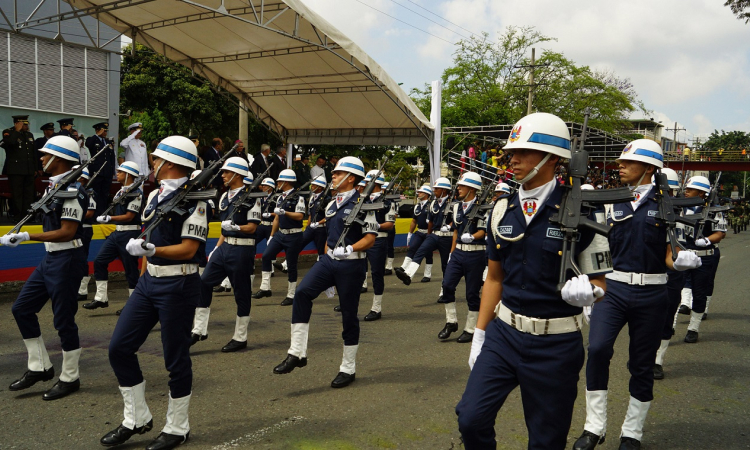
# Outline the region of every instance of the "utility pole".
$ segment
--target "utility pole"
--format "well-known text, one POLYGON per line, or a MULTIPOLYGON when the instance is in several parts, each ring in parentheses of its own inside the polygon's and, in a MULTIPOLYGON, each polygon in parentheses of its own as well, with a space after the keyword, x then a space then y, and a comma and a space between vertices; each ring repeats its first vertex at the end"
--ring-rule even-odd
POLYGON ((677 132, 680 131, 686 131, 686 128, 678 128, 678 123, 676 122, 675 121, 674 128, 667 128, 666 131, 673 131, 674 133, 674 138, 673 140, 675 148, 674 149, 675 153, 677 150, 677 132))
POLYGON ((531 114, 534 95, 534 88, 537 86, 544 84, 545 83, 536 84, 534 83, 535 69, 538 67, 546 67, 551 64, 536 64, 535 53, 535 48, 532 48, 532 51, 530 64, 526 65, 517 65, 513 67, 518 68, 529 68, 529 84, 520 86, 518 87, 528 87, 529 90, 528 95, 527 111, 527 115, 531 114))

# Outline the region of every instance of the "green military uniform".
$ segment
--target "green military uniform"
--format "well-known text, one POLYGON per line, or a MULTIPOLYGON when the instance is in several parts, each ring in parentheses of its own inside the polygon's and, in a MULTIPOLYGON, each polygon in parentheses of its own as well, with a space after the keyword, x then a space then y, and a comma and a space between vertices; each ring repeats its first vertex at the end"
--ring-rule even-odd
POLYGON ((744 200, 740 206, 741 221, 741 225, 740 231, 746 231, 748 223, 750 220, 750 207, 744 200))
MULTIPOLYGON (((2 131, 3 137, 2 147, 6 150, 6 158, 4 171, 8 176, 11 193, 11 209, 10 213, 20 215, 26 212, 33 201, 35 196, 34 185, 34 178, 37 167, 37 154, 34 144, 34 138, 32 133, 22 127, 20 131, 12 127, 2 131)), ((14 123, 22 122, 28 125, 28 116, 13 116, 14 123)))
POLYGON ((739 228, 741 224, 741 218, 739 212, 739 205, 734 204, 728 212, 728 221, 730 226, 733 230, 734 234, 736 234, 739 232, 739 228))

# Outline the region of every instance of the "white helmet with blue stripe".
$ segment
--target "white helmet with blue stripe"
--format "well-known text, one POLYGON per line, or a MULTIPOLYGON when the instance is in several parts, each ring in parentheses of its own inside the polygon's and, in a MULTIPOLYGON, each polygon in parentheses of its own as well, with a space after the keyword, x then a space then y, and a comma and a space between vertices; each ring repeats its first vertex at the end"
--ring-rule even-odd
POLYGON ((294 171, 290 169, 285 169, 283 170, 282 170, 277 178, 277 182, 279 183, 284 182, 296 183, 297 180, 296 175, 294 171))
MULTIPOLYGON (((154 152, 152 153, 153 157, 157 157, 181 166, 187 167, 195 170, 198 159, 198 155, 196 147, 192 141, 186 137, 182 136, 169 136, 161 141, 154 152)), ((154 173, 158 176, 158 168, 154 173)))
MULTIPOLYGON (((80 177, 85 179, 88 180, 90 179, 90 174, 88 170, 88 168, 84 168, 81 173, 80 177)), ((80 166, 81 165, 76 165, 72 167, 72 170, 75 170, 79 168, 80 166)))
POLYGON ((444 177, 441 177, 437 179, 432 187, 435 189, 440 188, 449 190, 452 189, 451 183, 450 180, 444 177))
POLYGON ((253 175, 251 172, 247 172, 249 173, 243 178, 243 183, 246 185, 250 185, 252 184, 254 180, 253 175))
POLYGON ((375 183, 379 185, 384 185, 385 181, 383 173, 378 170, 372 170, 367 173, 365 180, 366 182, 370 182, 373 178, 377 176, 376 180, 375 178, 375 183))
POLYGON ((476 173, 468 171, 464 173, 459 180, 457 184, 465 186, 476 189, 481 189, 483 184, 480 176, 476 173))
POLYGON ((247 161, 243 158, 239 157, 229 157, 224 163, 221 170, 231 171, 244 177, 248 175, 249 169, 247 161))
POLYGON ((75 140, 67 136, 54 136, 49 139, 39 151, 70 161, 79 162, 80 156, 80 149, 75 140))
POLYGON ((494 191, 497 192, 502 192, 507 194, 511 194, 511 189, 509 185, 503 182, 499 182, 496 186, 494 191))
POLYGON ((327 184, 326 180, 325 175, 319 175, 313 180, 311 184, 314 186, 323 187, 321 188, 326 188, 327 184))
POLYGON ((701 176, 694 176, 689 178, 685 187, 702 191, 706 193, 710 193, 711 189, 711 184, 707 177, 701 176))
POLYGON ((564 121, 555 115, 547 113, 533 113, 522 118, 514 125, 504 149, 511 152, 517 149, 526 149, 537 150, 559 156, 563 158, 571 158, 570 132, 564 121))
POLYGON ((140 176, 140 169, 138 164, 132 161, 125 161, 116 169, 136 177, 140 176))
POLYGON ((420 193, 424 193, 430 196, 434 195, 433 194, 433 192, 428 183, 419 188, 417 192, 420 193))
POLYGON ((340 159, 335 167, 332 171, 345 171, 357 176, 365 178, 364 165, 360 159, 356 157, 348 156, 340 159))
POLYGON ((276 185, 275 181, 271 178, 269 177, 266 178, 265 177, 261 183, 262 186, 267 186, 275 189, 276 185))
POLYGON ((662 168, 661 171, 667 178, 668 184, 670 189, 675 190, 680 188, 679 178, 677 172, 672 169, 668 168, 662 168))
POLYGON ((617 162, 624 160, 635 161, 641 162, 655 166, 659 168, 663 168, 663 152, 661 147, 657 142, 647 139, 638 139, 629 143, 623 150, 620 156, 616 161, 617 162))

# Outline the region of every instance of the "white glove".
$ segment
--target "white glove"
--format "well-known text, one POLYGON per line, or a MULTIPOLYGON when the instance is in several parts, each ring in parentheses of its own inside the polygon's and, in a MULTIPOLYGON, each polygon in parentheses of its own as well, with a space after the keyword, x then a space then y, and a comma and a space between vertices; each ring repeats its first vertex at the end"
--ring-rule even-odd
POLYGON ((468 363, 472 370, 477 358, 481 352, 482 346, 485 340, 485 331, 478 328, 475 328, 471 346, 470 355, 468 363))
POLYGON ((567 281, 561 291, 562 299, 571 305, 579 307, 589 306, 593 304, 597 298, 603 296, 604 292, 602 289, 591 284, 587 275, 582 274, 567 281))
POLYGON ((107 215, 102 215, 104 216, 98 216, 95 220, 99 223, 109 223, 111 220, 111 216, 107 215))
POLYGON ((282 208, 277 207, 273 209, 275 214, 280 216, 285 214, 287 212, 282 208))
POLYGON ((313 222, 315 221, 309 223, 308 228, 315 229, 319 227, 321 225, 317 222, 313 222))
POLYGON ((460 238, 462 242, 467 244, 470 243, 474 240, 474 237, 469 233, 464 233, 460 238))
POLYGON ((381 224, 377 223, 375 223, 374 230, 374 231, 378 231, 381 227, 381 224))
POLYGON ((406 239, 407 245, 407 247, 410 243, 410 241, 413 235, 413 233, 408 233, 407 236, 407 241, 406 239))
POLYGON ((702 263, 701 259, 695 254, 691 252, 687 251, 680 251, 677 256, 676 260, 672 263, 675 270, 680 271, 701 267, 702 263))
POLYGON ((226 220, 221 222, 221 227, 223 230, 230 231, 240 231, 240 227, 239 225, 233 224, 231 220, 226 220))
POLYGON ((263 213, 262 216, 262 218, 267 219, 271 217, 271 213, 263 213))
POLYGON ((711 245, 711 241, 707 238, 703 237, 705 238, 702 238, 695 240, 695 245, 701 247, 707 247, 711 245))
POLYGON ((23 232, 19 233, 14 233, 6 235, 0 237, 0 245, 7 246, 13 248, 18 246, 22 242, 30 240, 29 233, 27 232, 23 232))
POLYGON ((443 225, 440 229, 441 232, 446 232, 450 231, 450 226, 448 225, 443 225))
POLYGON ((353 248, 351 245, 347 245, 344 249, 344 247, 336 247, 333 251, 333 256, 336 257, 347 257, 353 253, 353 248))
POLYGON ((155 255, 155 245, 151 243, 146 243, 146 250, 141 246, 145 242, 144 239, 133 239, 132 237, 126 245, 126 251, 133 256, 142 257, 140 256, 145 256, 149 257, 155 255))
POLYGON ((590 324, 591 316, 593 309, 593 305, 589 306, 584 306, 583 309, 583 315, 585 320, 587 324, 590 324))

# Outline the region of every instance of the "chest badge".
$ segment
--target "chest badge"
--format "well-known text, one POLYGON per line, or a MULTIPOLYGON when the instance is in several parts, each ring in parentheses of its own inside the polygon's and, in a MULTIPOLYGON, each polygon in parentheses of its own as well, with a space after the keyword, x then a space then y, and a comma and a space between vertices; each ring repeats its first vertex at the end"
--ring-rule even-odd
POLYGON ((530 217, 534 215, 536 213, 537 209, 537 205, 536 201, 530 200, 528 201, 524 201, 523 206, 523 210, 524 214, 530 217))

